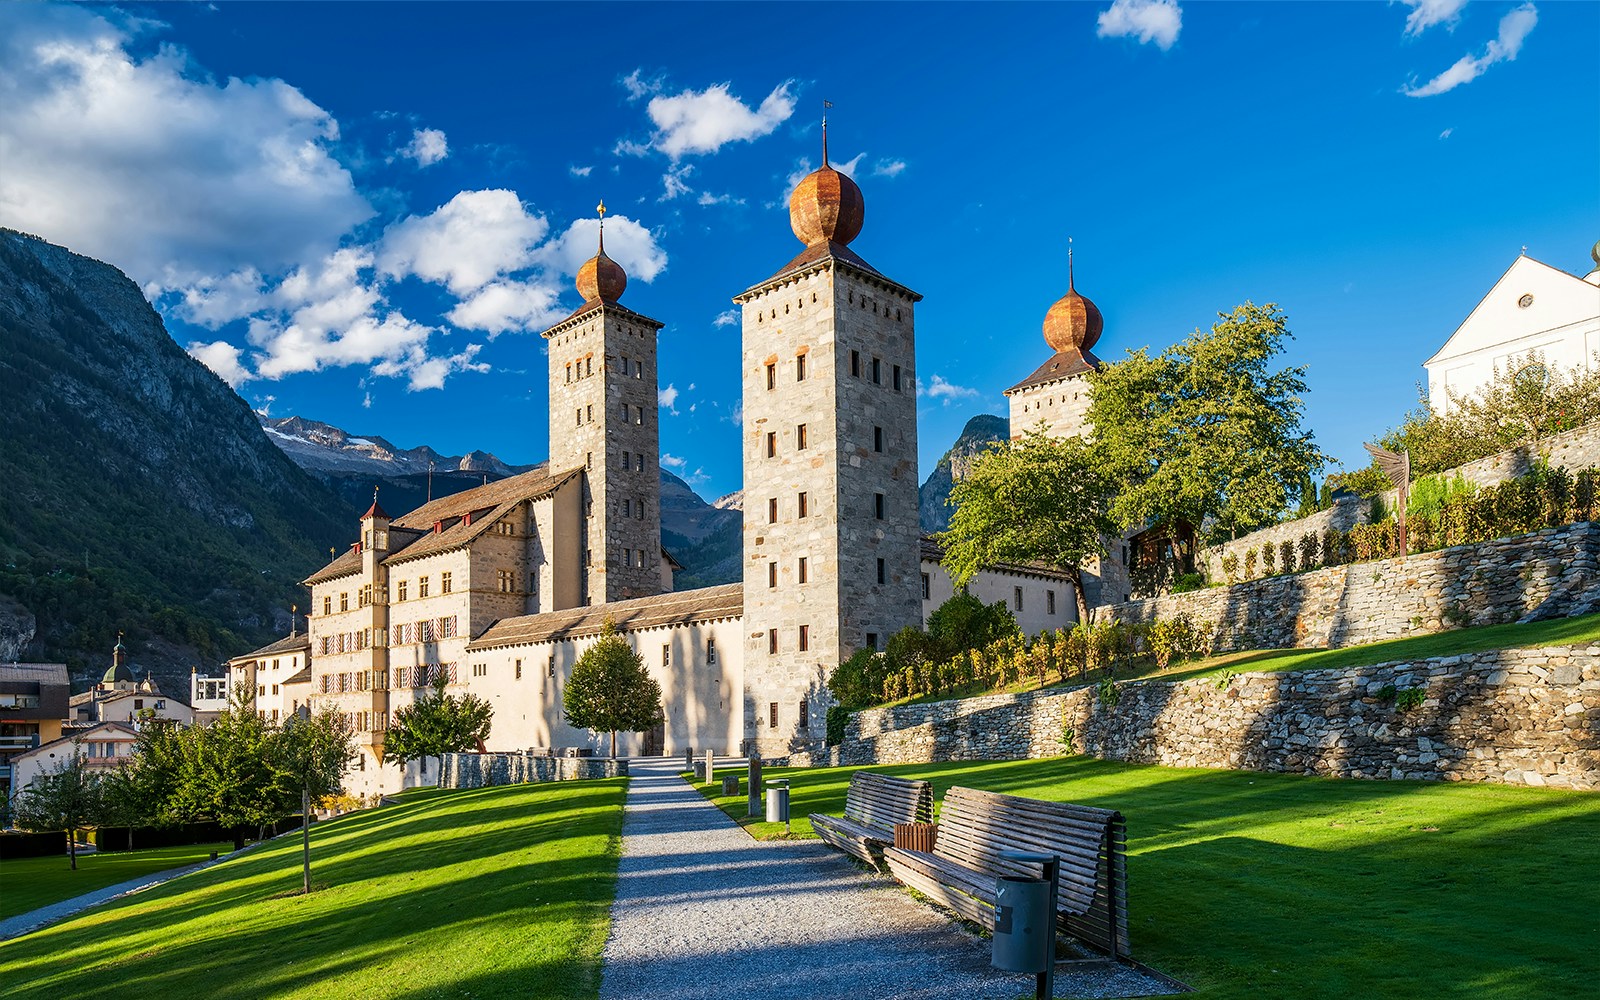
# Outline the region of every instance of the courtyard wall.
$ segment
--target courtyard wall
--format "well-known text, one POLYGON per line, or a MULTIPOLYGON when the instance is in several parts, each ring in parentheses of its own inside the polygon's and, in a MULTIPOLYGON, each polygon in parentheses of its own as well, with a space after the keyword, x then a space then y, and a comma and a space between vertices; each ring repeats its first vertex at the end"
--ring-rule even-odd
POLYGON ((443 755, 439 784, 443 788, 474 788, 529 783, 606 778, 628 775, 628 768, 626 759, 540 756, 524 753, 464 753, 443 755))

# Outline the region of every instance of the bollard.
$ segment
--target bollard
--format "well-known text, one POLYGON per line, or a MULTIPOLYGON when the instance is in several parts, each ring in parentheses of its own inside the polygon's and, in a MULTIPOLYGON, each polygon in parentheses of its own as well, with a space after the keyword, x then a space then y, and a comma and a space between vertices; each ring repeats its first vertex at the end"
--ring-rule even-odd
POLYGON ((760 757, 752 755, 748 760, 747 797, 747 817, 753 819, 761 814, 762 809, 761 786, 761 780, 762 763, 760 757))
POLYGON ((694 754, 691 746, 684 750, 685 758, 684 770, 692 775, 694 768, 694 754))
POLYGON ((723 795, 736 795, 739 789, 739 777, 735 774, 724 775, 721 780, 721 791, 723 795))
POLYGON ((705 768, 704 779, 705 783, 709 785, 714 784, 715 780, 714 773, 714 751, 709 749, 705 753, 705 768))
POLYGON ((769 783, 766 792, 766 822, 784 822, 786 829, 786 836, 790 831, 789 788, 787 779, 776 779, 769 783))

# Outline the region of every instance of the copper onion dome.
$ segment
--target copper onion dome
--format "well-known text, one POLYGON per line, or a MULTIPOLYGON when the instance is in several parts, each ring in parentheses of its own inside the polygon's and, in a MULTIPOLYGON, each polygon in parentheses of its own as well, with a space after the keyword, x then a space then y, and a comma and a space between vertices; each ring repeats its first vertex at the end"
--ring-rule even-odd
POLYGON ((598 253, 581 266, 576 277, 575 286, 586 303, 595 301, 616 302, 624 292, 627 284, 627 276, 622 267, 605 254, 603 240, 603 218, 606 210, 602 201, 598 208, 601 219, 598 253))
POLYGON ((864 200, 858 186, 847 176, 833 169, 828 163, 827 152, 826 120, 823 125, 823 166, 802 179, 790 196, 791 227, 801 242, 809 246, 830 242, 847 245, 860 233, 864 222, 864 200))
POLYGON ((1103 316, 1092 301, 1076 292, 1072 270, 1071 253, 1069 249, 1069 291, 1049 308, 1043 323, 1044 338, 1054 352, 1074 350, 1081 352, 1090 350, 1101 336, 1103 329, 1103 316))

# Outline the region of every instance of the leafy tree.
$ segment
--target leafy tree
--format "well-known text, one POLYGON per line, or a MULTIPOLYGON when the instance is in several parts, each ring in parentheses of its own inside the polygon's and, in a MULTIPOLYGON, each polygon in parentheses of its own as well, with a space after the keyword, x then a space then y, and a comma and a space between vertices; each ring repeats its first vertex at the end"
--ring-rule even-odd
POLYGON ((1305 367, 1273 367, 1290 336, 1284 314, 1273 303, 1259 306, 1246 302, 1214 324, 1153 357, 1141 350, 1090 375, 1093 391, 1088 416, 1098 459, 1119 490, 1110 512, 1117 523, 1127 527, 1184 522, 1197 528, 1210 524, 1212 538, 1242 533, 1272 522, 1306 491, 1309 480, 1328 460, 1302 425, 1305 367))
POLYGON ((42 832, 65 831, 68 843, 71 870, 76 870, 76 829, 99 825, 102 806, 101 777, 89 768, 76 742, 71 752, 52 769, 37 776, 20 794, 15 811, 15 822, 20 828, 42 832))
POLYGON ((1105 554, 1104 537, 1117 529, 1107 512, 1112 498, 1112 484, 1082 438, 1055 439, 1036 428, 1018 440, 999 443, 975 458, 968 475, 954 484, 949 502, 955 507, 949 530, 940 537, 947 548, 943 563, 958 588, 965 586, 982 567, 1003 562, 1046 564, 1066 574, 1072 582, 1080 622, 1089 620, 1083 585, 1084 563, 1105 554))
POLYGON ((964 589, 959 589, 929 615, 927 633, 938 646, 938 659, 946 660, 973 649, 985 648, 1000 639, 1016 633, 1018 626, 1014 615, 1002 600, 988 605, 964 589))
POLYGON ((572 726, 611 733, 611 756, 616 757, 617 731, 642 731, 664 722, 660 685, 648 674, 642 659, 617 632, 613 623, 608 620, 599 641, 580 656, 563 693, 563 710, 567 722, 572 726))
POLYGON ((117 769, 104 775, 101 781, 101 804, 100 825, 104 827, 125 827, 127 831, 126 846, 131 851, 134 845, 133 828, 146 825, 152 821, 151 800, 144 797, 136 777, 136 765, 131 761, 123 761, 117 769))
POLYGON ((411 761, 474 749, 490 734, 493 710, 487 701, 469 693, 458 696, 445 693, 446 678, 441 674, 434 681, 431 692, 410 706, 396 711, 384 741, 385 757, 394 760, 402 768, 411 761))
POLYGON ((173 771, 160 777, 168 792, 164 810, 170 819, 180 822, 212 821, 233 830, 236 850, 243 847, 246 829, 265 826, 292 812, 299 794, 283 758, 281 732, 256 714, 247 695, 237 691, 233 703, 208 727, 193 726, 173 731, 174 755, 167 760, 173 771))
POLYGON ((335 795, 342 791, 342 775, 357 755, 351 724, 348 717, 328 707, 312 716, 293 715, 283 725, 281 733, 281 750, 284 768, 294 785, 299 788, 302 823, 303 892, 309 894, 311 890, 310 841, 311 805, 313 801, 335 795))
POLYGON ((861 708, 874 704, 881 699, 885 680, 889 671, 889 661, 886 655, 868 647, 862 647, 831 673, 827 682, 829 690, 840 706, 850 709, 861 708))

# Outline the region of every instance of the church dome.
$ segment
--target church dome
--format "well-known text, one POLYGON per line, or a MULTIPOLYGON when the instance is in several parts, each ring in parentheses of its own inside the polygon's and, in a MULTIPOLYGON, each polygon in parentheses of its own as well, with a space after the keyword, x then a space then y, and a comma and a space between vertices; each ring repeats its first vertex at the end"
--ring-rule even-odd
POLYGON ((847 245, 860 233, 864 222, 864 200, 858 186, 847 176, 832 168, 824 159, 824 165, 801 180, 790 197, 791 226, 798 239, 808 246, 831 242, 847 245))
POLYGON ((133 683, 135 679, 132 670, 128 667, 126 650, 119 633, 119 639, 113 651, 113 664, 103 673, 102 682, 106 684, 114 684, 120 682, 133 683))
POLYGON ((1069 291, 1049 308, 1043 324, 1044 337, 1053 351, 1059 352, 1071 350, 1088 351, 1099 339, 1103 330, 1103 316, 1093 302, 1076 292, 1069 263, 1069 291))
POLYGON ((602 201, 597 207, 600 222, 597 254, 580 267, 576 277, 576 288, 587 304, 598 301, 615 303, 623 293, 627 285, 627 276, 622 267, 604 253, 604 219, 607 209, 602 201))

